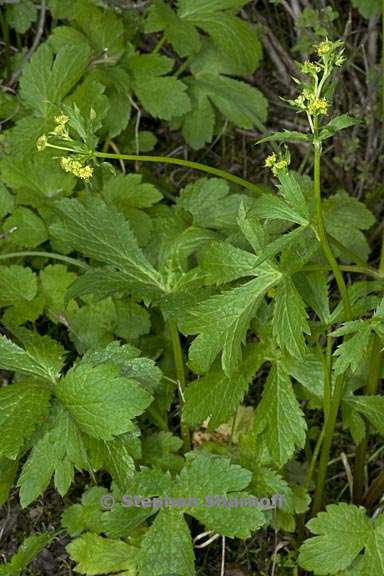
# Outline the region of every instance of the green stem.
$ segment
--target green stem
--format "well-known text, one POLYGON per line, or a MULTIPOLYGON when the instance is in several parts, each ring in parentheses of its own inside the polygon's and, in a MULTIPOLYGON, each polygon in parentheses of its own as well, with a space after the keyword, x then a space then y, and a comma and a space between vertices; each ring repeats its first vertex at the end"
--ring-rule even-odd
POLYGON ((194 56, 190 56, 182 63, 176 71, 173 76, 177 78, 186 70, 187 70, 194 58, 194 56))
MULTIPOLYGON (((317 228, 320 244, 332 270, 343 302, 345 318, 348 321, 352 319, 352 311, 345 283, 340 269, 329 244, 325 228, 322 209, 320 169, 321 155, 321 145, 317 138, 317 122, 314 143, 314 193, 316 208, 317 228)), ((344 390, 345 373, 336 378, 335 386, 331 401, 326 414, 324 414, 324 436, 321 450, 317 480, 312 509, 312 515, 316 515, 321 508, 323 503, 324 488, 326 479, 329 456, 337 420, 338 413, 344 390)))
POLYGON ((346 286, 341 271, 330 246, 325 228, 322 210, 321 188, 320 179, 321 143, 315 140, 314 147, 314 193, 316 206, 317 228, 320 244, 332 270, 343 302, 345 316, 345 320, 348 321, 352 320, 352 311, 346 286))
MULTIPOLYGON (((364 274, 372 277, 376 279, 381 280, 384 278, 384 274, 382 272, 378 271, 373 268, 365 266, 345 265, 339 265, 339 270, 343 271, 360 274, 364 274)), ((301 268, 300 271, 322 271, 320 270, 326 271, 330 269, 330 266, 324 265, 306 265, 301 268)))
MULTIPOLYGON (((176 375, 179 389, 181 404, 183 404, 185 395, 186 384, 183 355, 179 334, 176 322, 173 320, 168 320, 168 326, 171 338, 176 375)), ((181 434, 184 444, 184 448, 186 452, 190 450, 191 446, 189 428, 185 423, 181 422, 181 434)))
POLYGON ((171 164, 181 166, 208 173, 221 178, 225 179, 252 191, 258 195, 260 195, 261 191, 260 187, 242 178, 220 169, 203 164, 178 158, 162 156, 131 155, 123 154, 118 154, 99 152, 95 151, 94 157, 113 160, 114 159, 132 161, 150 162, 166 164, 171 164))
MULTIPOLYGON (((356 454, 354 463, 353 486, 353 502, 356 504, 360 504, 364 493, 364 484, 366 460, 366 453, 368 445, 368 438, 369 428, 367 424, 365 436, 356 449, 356 454)), ((381 350, 381 344, 379 339, 375 333, 372 339, 372 346, 369 359, 368 378, 367 386, 364 391, 364 395, 374 395, 376 394, 381 372, 382 361, 381 350)))
POLYGON ((319 512, 323 504, 324 487, 326 478, 330 451, 336 425, 339 408, 343 396, 344 388, 344 374, 336 378, 335 387, 330 408, 329 416, 325 419, 324 428, 324 435, 321 452, 318 471, 316 487, 313 500, 311 515, 314 516, 319 512))
POLYGON ((152 52, 152 55, 156 54, 160 51, 164 44, 165 44, 166 40, 165 36, 163 35, 159 40, 154 48, 152 52))
POLYGON ((66 256, 55 253, 50 252, 38 251, 23 251, 19 252, 9 253, 0 254, 0 260, 4 260, 9 259, 20 257, 29 257, 27 256, 36 257, 40 257, 49 258, 62 261, 75 266, 88 270, 90 267, 86 263, 76 259, 66 256))
POLYGON ((304 489, 307 490, 309 486, 312 479, 315 467, 324 437, 325 431, 322 429, 317 440, 312 456, 311 461, 306 474, 303 485, 304 489))

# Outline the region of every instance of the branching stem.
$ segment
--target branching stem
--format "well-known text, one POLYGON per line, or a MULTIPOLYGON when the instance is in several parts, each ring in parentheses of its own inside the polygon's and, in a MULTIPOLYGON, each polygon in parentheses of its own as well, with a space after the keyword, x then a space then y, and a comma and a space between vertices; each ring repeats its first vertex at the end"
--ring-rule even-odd
POLYGON ((164 156, 129 155, 125 154, 118 154, 99 152, 95 151, 94 157, 113 160, 114 159, 132 161, 151 162, 165 164, 172 164, 208 173, 221 178, 225 179, 245 188, 250 190, 258 195, 262 194, 259 186, 242 178, 220 169, 196 162, 182 159, 164 156))

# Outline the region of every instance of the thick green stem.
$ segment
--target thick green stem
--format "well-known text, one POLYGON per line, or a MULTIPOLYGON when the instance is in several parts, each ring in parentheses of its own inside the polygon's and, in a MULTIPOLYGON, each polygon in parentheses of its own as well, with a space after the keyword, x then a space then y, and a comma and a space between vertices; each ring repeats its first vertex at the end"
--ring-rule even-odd
MULTIPOLYGON (((365 436, 361 443, 357 446, 354 464, 353 485, 353 500, 355 504, 360 504, 364 493, 364 485, 366 458, 366 454, 368 443, 368 425, 365 436)), ((364 391, 364 394, 369 395, 374 395, 376 394, 381 372, 382 361, 381 348, 381 344, 379 338, 373 334, 371 351, 369 359, 368 378, 367 386, 364 391)))
MULTIPOLYGON (((181 406, 184 402, 186 383, 184 366, 183 353, 178 330, 176 322, 173 320, 169 320, 168 325, 171 338, 177 382, 179 389, 180 400, 181 406)), ((189 428, 185 423, 181 422, 181 434, 184 444, 185 451, 189 451, 191 447, 189 428)))
POLYGON ((330 246, 325 228, 322 210, 321 188, 320 179, 321 143, 315 141, 314 146, 314 193, 316 206, 317 228, 320 244, 332 270, 343 302, 345 316, 345 320, 349 322, 352 318, 352 311, 346 286, 341 271, 330 246))
POLYGON ((76 266, 87 270, 90 268, 85 262, 66 256, 59 254, 49 252, 39 251, 22 251, 18 252, 0 254, 0 260, 4 260, 9 259, 20 257, 41 257, 53 259, 62 261, 68 264, 76 266))
MULTIPOLYGON (((336 425, 339 408, 343 396, 345 377, 344 373, 336 378, 335 385, 330 404, 325 415, 323 441, 322 445, 316 486, 312 509, 312 515, 315 515, 321 509, 323 502, 324 489, 331 446, 336 425)), ((335 257, 329 244, 325 228, 322 209, 320 170, 321 152, 321 144, 317 141, 315 136, 314 147, 314 192, 316 208, 317 224, 317 230, 321 246, 331 268, 337 283, 344 307, 345 320, 348 321, 352 319, 352 311, 345 283, 341 272, 335 257)))
POLYGON ((311 515, 314 516, 321 510, 323 503, 324 488, 327 472, 330 451, 337 420, 337 417, 344 390, 344 375, 341 375, 336 379, 334 393, 332 399, 329 415, 325 420, 324 427, 324 436, 320 458, 315 492, 312 507, 311 515))
POLYGON ((99 152, 95 152, 95 157, 113 160, 114 159, 131 161, 150 162, 176 165, 208 173, 221 178, 225 179, 245 188, 250 190, 258 195, 260 195, 262 191, 260 187, 242 178, 220 169, 203 164, 178 158, 163 156, 130 155, 124 154, 118 154, 99 152))

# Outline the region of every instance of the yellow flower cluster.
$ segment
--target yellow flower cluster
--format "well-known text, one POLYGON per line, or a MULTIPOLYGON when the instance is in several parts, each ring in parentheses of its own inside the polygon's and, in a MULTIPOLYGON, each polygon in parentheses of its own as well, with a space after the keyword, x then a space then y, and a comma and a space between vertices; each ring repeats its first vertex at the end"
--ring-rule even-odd
POLYGON ((66 115, 62 114, 57 116, 56 115, 55 120, 56 126, 52 132, 53 135, 56 136, 66 139, 70 139, 68 132, 67 126, 65 125, 69 122, 69 118, 66 115))
POLYGON ((316 98, 313 93, 309 89, 304 89, 302 93, 293 101, 290 102, 299 109, 307 112, 312 116, 316 116, 323 115, 327 114, 328 110, 329 104, 328 100, 324 98, 316 98))
POLYGON ((273 153, 265 158, 265 167, 270 168, 275 176, 279 174, 281 172, 287 170, 288 166, 289 166, 289 162, 287 158, 283 158, 279 159, 275 153, 273 153))
POLYGON ((313 116, 323 115, 327 114, 329 104, 327 100, 324 98, 316 98, 310 102, 308 108, 308 112, 313 116))
POLYGON ((60 164, 63 170, 66 172, 74 174, 75 176, 87 181, 92 177, 94 171, 92 167, 87 165, 82 164, 79 160, 76 160, 69 157, 62 157, 60 160, 60 164))
POLYGON ((327 40, 322 42, 317 46, 317 54, 320 56, 324 56, 330 53, 335 48, 335 44, 332 42, 327 40))
POLYGON ((309 74, 315 76, 321 71, 321 67, 317 64, 308 60, 301 65, 301 70, 303 74, 309 74))

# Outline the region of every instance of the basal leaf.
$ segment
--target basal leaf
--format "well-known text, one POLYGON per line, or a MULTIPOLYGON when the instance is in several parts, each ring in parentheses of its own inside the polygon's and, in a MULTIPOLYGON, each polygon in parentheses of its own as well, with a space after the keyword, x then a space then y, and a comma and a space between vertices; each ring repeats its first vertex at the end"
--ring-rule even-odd
POLYGON ((194 565, 194 554, 192 540, 188 526, 183 516, 179 511, 169 510, 163 510, 159 512, 150 528, 142 540, 141 547, 138 557, 139 570, 142 576, 162 576, 165 574, 176 574, 179 576, 194 576, 195 572, 194 565))
POLYGON ((62 366, 62 349, 47 336, 36 345, 38 338, 34 337, 35 342, 32 341, 26 350, 25 350, 4 336, 0 336, 0 366, 4 369, 23 373, 28 375, 32 375, 50 382, 54 381, 59 375, 60 370, 62 366))
POLYGON ((82 204, 77 200, 63 200, 57 204, 57 210, 62 219, 60 223, 53 225, 52 229, 55 235, 62 241, 67 242, 88 256, 122 270, 128 279, 157 290, 162 289, 159 275, 145 257, 138 245, 129 224, 119 212, 112 207, 108 207, 100 200, 93 198, 82 204))
POLYGON ((93 367, 84 363, 71 369, 61 381, 56 392, 57 396, 82 430, 93 437, 111 441, 113 437, 133 429, 132 419, 141 414, 152 401, 151 395, 142 388, 134 379, 121 377, 118 368, 110 364, 103 364, 93 367))
POLYGON ((327 505, 326 512, 320 512, 317 517, 310 520, 307 526, 317 536, 307 539, 300 548, 299 565, 308 570, 313 571, 319 575, 335 574, 349 567, 357 556, 364 548, 371 537, 372 531, 369 520, 363 508, 344 503, 327 505))
POLYGON ((213 369, 202 377, 188 384, 185 394, 185 403, 183 409, 183 419, 191 426, 197 426, 209 419, 208 430, 213 430, 223 423, 229 420, 241 402, 252 380, 264 361, 264 348, 257 345, 246 349, 241 368, 230 377, 226 376, 221 370, 213 369))
POLYGON ((11 459, 15 459, 18 455, 20 450, 23 446, 25 440, 29 438, 37 427, 43 420, 48 412, 50 396, 50 392, 48 388, 31 381, 20 381, 0 388, 0 425, 2 432, 2 442, 0 446, 0 456, 4 456, 11 459))

